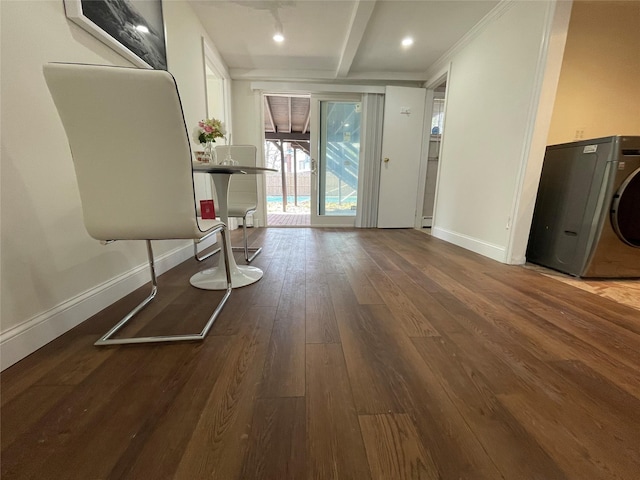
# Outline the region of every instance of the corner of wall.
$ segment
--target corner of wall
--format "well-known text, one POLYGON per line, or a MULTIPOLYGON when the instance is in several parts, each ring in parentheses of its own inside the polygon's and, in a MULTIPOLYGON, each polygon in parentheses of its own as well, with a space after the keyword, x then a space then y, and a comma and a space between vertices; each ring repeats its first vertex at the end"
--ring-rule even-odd
POLYGON ((565 48, 572 6, 571 2, 552 2, 548 7, 544 39, 539 56, 537 78, 532 99, 526 136, 522 152, 521 163, 511 216, 513 220, 507 248, 506 264, 524 264, 526 260, 525 254, 533 215, 533 210, 547 142, 565 48))

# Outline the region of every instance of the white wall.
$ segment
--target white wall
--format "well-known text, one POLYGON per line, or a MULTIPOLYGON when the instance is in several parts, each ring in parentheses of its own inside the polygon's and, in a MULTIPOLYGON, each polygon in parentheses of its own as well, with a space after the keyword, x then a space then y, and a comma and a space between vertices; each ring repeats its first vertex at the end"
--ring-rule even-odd
POLYGON ((260 129, 261 125, 260 97, 255 91, 251 89, 251 81, 232 80, 232 107, 233 129, 234 135, 233 144, 258 144, 262 141, 263 135, 260 129))
MULTIPOLYGON (((523 263, 523 255, 515 261, 511 254, 514 212, 518 216, 519 196, 524 175, 535 174, 535 169, 527 170, 528 162, 542 162, 545 137, 536 136, 532 144, 532 134, 536 121, 546 64, 546 48, 554 17, 555 2, 510 2, 466 44, 452 55, 447 86, 447 105, 436 200, 433 235, 505 263, 523 263), (529 158, 530 150, 536 148, 536 158, 529 158)), ((523 250, 526 245, 526 237, 519 239, 515 250, 523 250)), ((549 121, 547 117, 542 125, 536 125, 546 133, 549 121)), ((527 231, 526 218, 517 228, 527 231)), ((552 81, 548 88, 556 89, 552 81)))
MULTIPOLYGON (((231 106, 232 110, 233 136, 232 143, 238 145, 256 145, 258 149, 258 165, 262 164, 261 155, 263 155, 263 140, 264 134, 261 129, 262 123, 262 114, 260 104, 262 98, 260 94, 251 89, 251 81, 232 80, 232 85, 231 94, 232 102, 231 106)), ((266 225, 266 215, 263 208, 259 208, 254 215, 253 222, 253 226, 262 226, 266 225)), ((262 176, 258 176, 259 195, 263 195, 264 184, 262 176)))
MULTIPOLYGON (((66 19, 62 0, 1 1, 1 96, 2 100, 1 229, 2 258, 0 335, 2 368, 6 367, 90 316, 148 280, 144 242, 119 242, 105 247, 90 238, 84 229, 73 167, 65 135, 42 75, 42 64, 53 61, 130 65, 124 58, 66 19)), ((206 115, 201 38, 204 30, 186 2, 164 2, 169 70, 177 79, 189 128, 206 115)), ((172 266, 191 253, 190 241, 154 242, 160 272, 172 266)))

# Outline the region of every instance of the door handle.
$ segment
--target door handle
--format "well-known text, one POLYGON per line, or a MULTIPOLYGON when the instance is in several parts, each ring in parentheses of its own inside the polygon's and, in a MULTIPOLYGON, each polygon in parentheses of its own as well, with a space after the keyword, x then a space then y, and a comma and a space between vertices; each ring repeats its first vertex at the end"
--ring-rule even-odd
POLYGON ((387 163, 391 160, 387 157, 385 157, 383 160, 384 163, 387 163))
POLYGON ((311 159, 311 173, 315 175, 317 175, 317 162, 315 159, 311 159))

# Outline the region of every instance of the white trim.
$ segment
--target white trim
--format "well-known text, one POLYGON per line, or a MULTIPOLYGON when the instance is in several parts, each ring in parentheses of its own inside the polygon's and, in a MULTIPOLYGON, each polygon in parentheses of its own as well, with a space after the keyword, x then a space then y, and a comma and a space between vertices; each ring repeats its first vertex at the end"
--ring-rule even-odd
POLYGON ((423 78, 428 78, 427 84, 432 84, 436 77, 442 76, 442 72, 446 69, 449 63, 454 57, 480 34, 484 31, 487 26, 505 13, 510 8, 519 0, 501 0, 501 2, 497 5, 475 25, 457 42, 427 69, 421 76, 423 78))
POLYGON ((385 86, 354 85, 344 84, 305 83, 301 82, 266 82, 260 81, 258 82, 252 82, 250 86, 251 90, 263 90, 267 92, 294 93, 304 93, 309 94, 309 92, 318 94, 325 93, 368 93, 385 94, 385 86))
POLYGON ((433 226, 431 232, 432 236, 446 241, 453 244, 503 263, 505 263, 505 257, 506 251, 504 247, 486 242, 479 239, 445 229, 437 226, 433 226))
MULTIPOLYGON (((264 92, 259 90, 254 90, 254 105, 259 114, 260 123, 258 125, 254 124, 256 128, 255 133, 260 139, 257 161, 257 166, 266 167, 265 152, 265 133, 262 120, 265 114, 264 109, 264 92)), ((257 181, 258 191, 258 210, 253 216, 254 226, 259 227, 267 226, 267 212, 266 189, 266 184, 265 175, 258 175, 257 181)))
POLYGON ((433 211, 431 219, 431 227, 437 225, 437 217, 438 197, 441 175, 441 170, 444 160, 442 154, 446 131, 447 113, 449 97, 448 93, 449 85, 449 80, 453 67, 453 63, 449 62, 443 71, 438 74, 437 81, 441 83, 431 84, 430 88, 435 88, 443 82, 446 82, 444 101, 444 117, 442 126, 442 130, 440 134, 440 142, 438 154, 438 163, 437 167, 433 211))
POLYGON ((201 38, 203 49, 204 58, 210 62, 210 67, 217 73, 220 78, 231 79, 228 68, 227 67, 219 52, 214 46, 210 45, 206 38, 203 35, 201 38))
POLYGON ((227 138, 225 138, 225 143, 228 139, 232 139, 232 117, 231 94, 231 79, 227 67, 217 49, 210 44, 203 35, 201 41, 203 53, 203 66, 205 81, 205 91, 207 99, 207 116, 213 116, 208 110, 209 104, 209 94, 207 86, 207 74, 206 70, 208 66, 218 78, 222 80, 223 92, 223 107, 224 113, 222 119, 227 128, 227 138))
MULTIPOLYGON (((61 303, 56 306, 33 317, 19 324, 0 334, 0 370, 4 370, 102 310, 140 287, 149 281, 149 265, 145 262, 111 279, 61 303)), ((178 247, 156 258, 155 264, 157 275, 162 274, 193 256, 193 243, 189 242, 183 246, 178 247)), ((215 243, 213 238, 202 243, 202 247, 215 243)))
POLYGON ((450 60, 447 64, 443 66, 430 78, 424 83, 423 87, 430 89, 435 89, 445 81, 447 81, 451 67, 452 61, 450 60))
POLYGON ((428 159, 431 135, 431 122, 433 111, 433 102, 435 94, 434 89, 426 89, 425 102, 422 137, 421 156, 418 175, 419 177, 415 217, 414 228, 421 228, 423 225, 423 220, 424 200, 426 185, 428 159))

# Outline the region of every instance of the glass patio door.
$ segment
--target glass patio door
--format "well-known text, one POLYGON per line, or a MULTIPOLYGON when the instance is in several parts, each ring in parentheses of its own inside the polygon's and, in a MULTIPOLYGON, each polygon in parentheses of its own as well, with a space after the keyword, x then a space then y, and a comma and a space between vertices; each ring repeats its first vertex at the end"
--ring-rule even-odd
POLYGON ((343 96, 337 97, 311 96, 311 147, 312 157, 311 172, 311 225, 320 226, 355 226, 357 202, 361 123, 361 100, 359 95, 347 97, 343 96))

